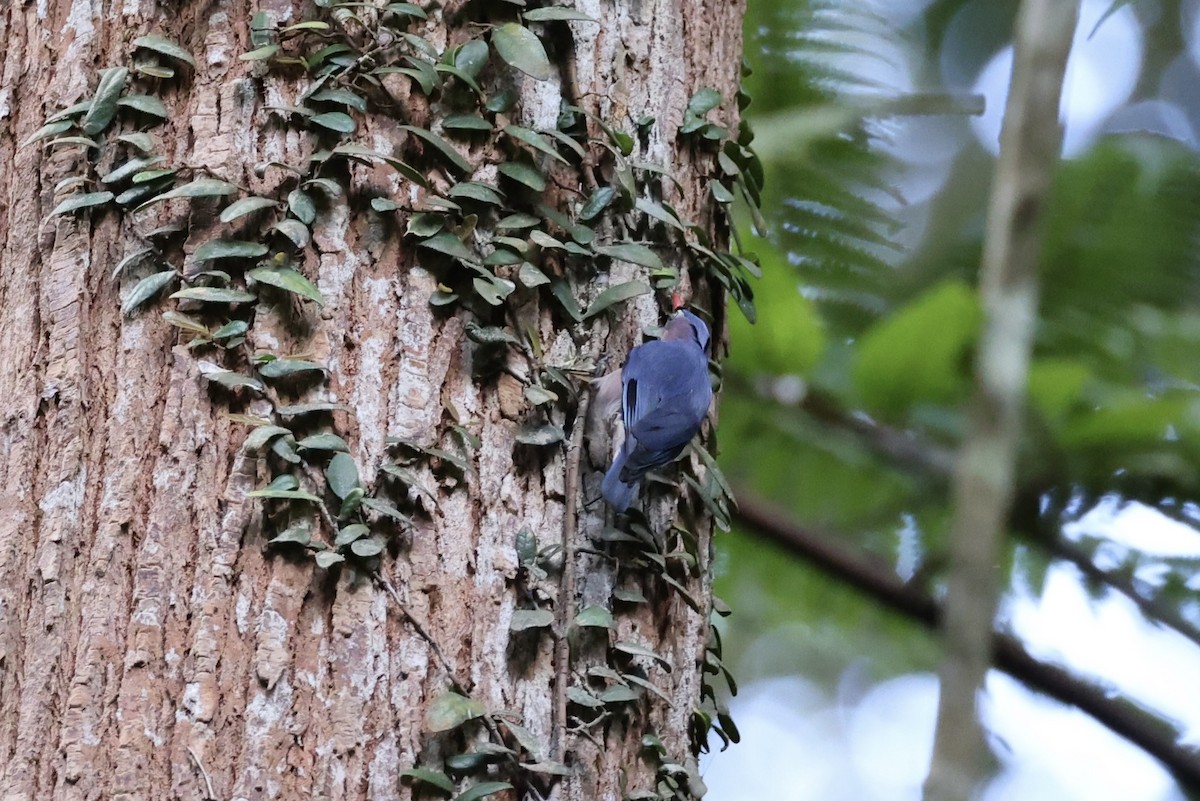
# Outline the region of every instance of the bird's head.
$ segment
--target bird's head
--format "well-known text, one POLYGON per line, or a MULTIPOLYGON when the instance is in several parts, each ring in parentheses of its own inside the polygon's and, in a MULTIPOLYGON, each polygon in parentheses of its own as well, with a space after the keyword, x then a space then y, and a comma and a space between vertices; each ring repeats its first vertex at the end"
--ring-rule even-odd
POLYGON ((700 318, 693 313, 685 309, 680 309, 666 324, 663 334, 662 339, 667 340, 694 340, 703 351, 707 352, 710 336, 708 327, 700 318))

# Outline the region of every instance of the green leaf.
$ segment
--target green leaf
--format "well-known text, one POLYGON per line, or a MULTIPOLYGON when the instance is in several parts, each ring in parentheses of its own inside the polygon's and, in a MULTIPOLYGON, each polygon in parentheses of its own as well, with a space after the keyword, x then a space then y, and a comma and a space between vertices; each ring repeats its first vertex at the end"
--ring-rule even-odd
POLYGON ((518 280, 524 287, 531 288, 550 283, 550 279, 536 267, 532 264, 528 262, 523 262, 518 272, 518 280))
POLYGON ((129 72, 127 67, 116 67, 102 71, 98 86, 89 108, 79 124, 85 134, 92 136, 106 129, 115 116, 118 100, 125 87, 129 72))
POLYGON ((327 112, 315 115, 308 120, 310 124, 319 126, 340 133, 351 133, 355 131, 357 126, 354 120, 347 114, 343 112, 327 112))
POLYGON ((565 164, 570 164, 549 142, 543 135, 531 129, 511 124, 504 127, 503 132, 516 139, 527 144, 565 164))
POLYGON ((301 490, 287 490, 261 489, 248 492, 247 497, 254 497, 278 500, 301 500, 316 503, 321 503, 321 499, 315 495, 301 490))
POLYGON ((312 225, 317 213, 315 205, 311 196, 302 190, 297 189, 289 193, 287 200, 289 208, 294 216, 306 225, 312 225))
POLYGON ((340 403, 332 401, 318 401, 314 402, 292 405, 281 405, 276 408, 276 413, 281 417, 288 418, 301 416, 320 412, 343 411, 348 411, 347 407, 340 403))
POLYGON ((493 126, 489 121, 477 114, 454 114, 446 117, 442 123, 443 128, 447 130, 491 131, 493 126))
POLYGON ((134 71, 139 75, 147 75, 158 78, 172 78, 175 74, 175 68, 154 63, 143 61, 136 61, 134 67, 134 71))
POLYGON ((579 212, 579 219, 584 222, 590 221, 598 216, 610 205, 617 195, 616 190, 610 186, 603 186, 596 189, 589 198, 579 212))
POLYGON ((93 100, 89 99, 72 105, 57 112, 46 120, 47 123, 57 122, 63 120, 78 117, 87 112, 91 107, 93 100))
POLYGON ((156 96, 139 94, 121 97, 117 102, 118 106, 128 107, 143 113, 163 119, 168 118, 168 113, 164 104, 156 96))
POLYGON ((342 527, 337 534, 333 543, 335 547, 341 547, 349 544, 359 539, 370 535, 370 529, 366 524, 356 523, 342 527))
MULTIPOLYGON (((384 11, 403 16, 410 16, 421 19, 427 19, 427 15, 425 11, 415 4, 404 2, 389 3, 384 9, 384 11)), ((445 788, 449 790, 453 788, 445 788)))
POLYGON ((497 93, 488 98, 485 104, 485 108, 489 111, 499 114, 506 113, 512 109, 520 98, 517 87, 513 85, 499 87, 497 93))
POLYGON ((447 692, 433 700, 427 708, 425 719, 426 729, 433 733, 438 733, 452 730, 470 720, 481 717, 488 711, 482 703, 454 692, 447 692))
MULTIPOLYGON (((135 185, 145 185, 176 174, 179 170, 172 168, 167 169, 149 170, 140 172, 134 175, 132 180, 135 185)), ((146 189, 151 192, 151 188, 147 186, 146 189)))
POLYGON ((628 300, 651 292, 650 287, 639 281, 631 281, 607 287, 592 303, 584 315, 584 319, 592 317, 617 303, 623 302, 628 300))
POLYGON ((719 181, 712 181, 710 185, 711 192, 714 198, 718 203, 725 204, 731 204, 735 199, 734 194, 719 181))
POLYGON ((604 705, 595 696, 586 690, 580 687, 570 687, 567 693, 568 699, 571 703, 590 708, 598 708, 604 705))
POLYGON ((245 321, 241 320, 233 320, 223 325, 211 335, 213 340, 231 339, 245 335, 249 328, 249 324, 245 321))
POLYGON ((357 540, 351 543, 350 549, 357 557, 366 558, 379 555, 384 549, 384 543, 378 539, 373 538, 357 540))
POLYGON ((270 285, 312 300, 319 305, 323 305, 323 297, 317 287, 306 277, 295 269, 284 267, 258 267, 246 273, 249 277, 256 281, 270 285))
POLYGON ((193 255, 193 260, 199 262, 208 261, 223 258, 257 258, 266 254, 270 249, 263 243, 219 238, 220 239, 209 240, 197 248, 193 255))
POLYGON ((402 777, 410 777, 418 781, 438 788, 448 793, 454 792, 454 783, 447 774, 425 768, 414 767, 414 768, 403 770, 398 775, 402 777))
POLYGON ((356 465, 353 459, 348 453, 339 452, 334 455, 325 471, 330 490, 339 498, 344 498, 353 489, 360 486, 360 481, 356 465))
POLYGON ((143 48, 156 52, 187 64, 192 67, 196 68, 196 62, 193 56, 185 49, 175 42, 158 35, 145 35, 135 39, 132 43, 135 48, 143 48))
POLYGON ((94 149, 99 148, 99 143, 86 137, 78 136, 67 136, 54 139, 46 143, 45 147, 48 148, 63 145, 79 145, 94 149))
POLYGON ((42 139, 60 134, 68 130, 73 126, 73 122, 69 120, 60 120, 60 121, 48 123, 44 125, 36 131, 22 143, 22 147, 26 146, 42 139))
POLYGON ((303 438, 297 443, 297 447, 301 450, 333 451, 348 452, 348 445, 342 437, 332 433, 318 433, 303 438))
POLYGON ((477 78, 487 63, 489 56, 489 49, 486 43, 478 39, 472 39, 461 46, 455 55, 454 64, 457 70, 472 79, 477 78))
POLYGON ((687 111, 697 117, 702 117, 709 111, 717 107, 720 103, 722 99, 721 95, 715 88, 705 87, 698 91, 689 101, 687 111))
POLYGON ((659 257, 649 248, 643 245, 634 243, 619 243, 595 248, 597 253, 613 259, 627 262, 654 269, 663 269, 664 265, 659 257))
POLYGON ((133 288, 122 305, 121 309, 122 313, 128 316, 141 305, 156 295, 177 277, 175 270, 166 270, 142 278, 133 288))
POLYGON ((540 171, 530 165, 519 162, 507 162, 499 165, 498 169, 500 173, 536 191, 543 191, 547 185, 546 179, 540 171))
POLYGON ((560 278, 551 281, 551 293, 558 299, 564 310, 574 321, 579 322, 583 320, 583 315, 573 294, 569 285, 565 280, 560 278))
POLYGON ((411 524, 411 518, 401 512, 393 505, 381 499, 369 497, 364 497, 362 501, 362 505, 378 513, 391 518, 405 525, 411 524))
POLYGON ((519 428, 515 436, 515 440, 520 443, 535 446, 546 446, 560 442, 565 439, 565 434, 562 428, 552 423, 526 423, 519 428))
MULTIPOLYGON (((199 178, 155 197, 141 204, 137 210, 143 209, 153 204, 173 199, 227 196, 238 193, 238 188, 234 185, 224 181, 208 178, 199 178)), ((138 180, 135 175, 134 182, 138 180)))
POLYGON ((965 355, 976 339, 980 322, 980 312, 975 294, 965 283, 952 280, 937 285, 905 306, 874 324, 860 339, 852 373, 855 384, 867 405, 880 411, 897 412, 919 402, 947 402, 965 395, 970 383, 965 364, 965 355))
POLYGON ((540 222, 539 218, 527 213, 515 213, 505 217, 497 222, 496 226, 497 230, 514 230, 530 228, 539 224, 540 222))
POLYGON ((584 147, 572 137, 561 131, 551 129, 546 131, 545 134, 553 138, 573 151, 581 160, 587 158, 587 153, 584 147))
POLYGON ((247 302, 257 300, 257 296, 251 293, 240 290, 219 287, 199 286, 182 289, 169 296, 173 299, 194 300, 205 302, 228 303, 247 302))
POLYGON ((466 324, 466 332, 469 340, 482 344, 510 344, 520 346, 520 341, 513 334, 501 327, 495 326, 480 326, 472 321, 466 324))
POLYGON ((644 198, 638 198, 636 202, 636 208, 645 214, 676 229, 681 232, 686 231, 686 226, 673 211, 670 211, 661 204, 644 198))
POLYGON ((637 700, 640 696, 636 691, 629 687, 617 684, 609 687, 600 693, 598 697, 601 702, 605 704, 622 703, 629 703, 637 700))
POLYGON ((442 215, 428 212, 420 212, 409 216, 406 226, 406 234, 428 239, 441 231, 444 226, 444 219, 442 215))
POLYGON ((270 444, 273 439, 282 436, 286 436, 292 433, 289 429, 275 425, 262 425, 255 428, 247 437, 243 445, 244 450, 249 453, 257 453, 270 444))
POLYGON ((105 184, 118 183, 138 172, 166 160, 161 156, 147 158, 133 158, 117 166, 107 174, 101 177, 100 181, 105 184))
POLYGON ((298 249, 304 248, 308 243, 310 235, 308 227, 298 220, 292 219, 278 221, 272 228, 282 234, 298 249))
POLYGON ((117 280, 124 272, 128 268, 133 265, 141 262, 155 253, 152 248, 146 247, 125 256, 115 267, 111 276, 111 280, 117 280))
POLYGON ((649 658, 662 665, 667 671, 671 671, 671 666, 668 660, 646 647, 639 644, 626 641, 621 641, 612 645, 613 649, 632 656, 649 658))
POLYGON ((268 545, 274 545, 289 544, 293 543, 302 546, 307 546, 311 541, 311 530, 307 525, 299 524, 290 527, 268 541, 268 545))
POLYGON ((264 489, 273 490, 295 490, 299 489, 299 482, 296 477, 290 474, 282 474, 275 477, 264 489))
POLYGON ((536 35, 522 25, 509 22, 492 30, 492 43, 498 55, 511 66, 540 81, 550 80, 555 73, 542 44, 536 35))
POLYGON ((459 173, 467 173, 471 171, 471 165, 454 147, 443 138, 426 129, 408 125, 401 125, 400 128, 411 133, 427 142, 443 155, 459 173))
POLYGON ((330 29, 330 25, 326 22, 318 20, 308 20, 288 26, 279 31, 280 34, 299 31, 314 30, 320 30, 322 31, 330 29))
POLYGON ((114 200, 113 192, 104 191, 98 192, 78 194, 70 196, 58 204, 51 212, 49 216, 54 216, 104 204, 114 200))
POLYGON ((552 610, 532 609, 518 609, 513 611, 509 630, 516 631, 522 631, 534 628, 544 628, 553 625, 555 615, 552 610))
POLYGON ((238 60, 249 61, 265 60, 270 58, 280 51, 280 45, 272 43, 254 49, 240 55, 238 60))
POLYGON ((318 568, 327 569, 336 564, 342 563, 346 560, 343 555, 334 551, 318 551, 313 558, 318 568))
POLYGON ((490 305, 497 306, 515 290, 515 284, 509 280, 492 276, 486 278, 480 277, 473 279, 473 285, 477 294, 490 305))
POLYGON ((448 196, 458 200, 471 200, 497 206, 503 206, 504 198, 495 188, 483 183, 472 181, 455 184, 448 192, 448 196))
POLYGON ((583 21, 597 23, 595 19, 581 12, 561 7, 546 7, 527 11, 522 13, 523 19, 528 22, 569 21, 583 21))
POLYGON ((418 246, 439 252, 467 262, 473 262, 477 261, 475 256, 455 234, 446 231, 419 242, 418 246))
POLYGON ((609 629, 616 627, 612 613, 603 607, 595 605, 590 605, 582 608, 577 614, 574 620, 575 624, 580 627, 595 627, 609 629))
POLYGON ((222 211, 219 218, 222 223, 229 223, 243 216, 268 208, 277 207, 277 201, 265 197, 251 196, 238 200, 231 204, 222 211))
POLYGON ((326 371, 323 365, 309 360, 286 358, 277 358, 258 365, 258 372, 266 378, 279 379, 313 372, 324 374, 326 371))
POLYGON ((266 388, 261 382, 254 378, 230 371, 219 370, 214 372, 204 374, 206 380, 219 384, 227 389, 247 388, 261 394, 266 388))
POLYGON ((529 567, 535 565, 537 558, 537 541, 536 537, 527 527, 523 527, 518 532, 515 539, 515 549, 518 556, 519 562, 522 566, 529 567))
POLYGON ((350 90, 342 88, 323 89, 310 97, 311 100, 341 104, 365 114, 368 108, 366 99, 360 95, 350 90))
POLYGON ((647 600, 643 593, 635 589, 627 589, 619 588, 612 591, 612 595, 615 600, 627 603, 645 603, 647 600))
POLYGON ((490 795, 507 790, 513 789, 513 785, 507 782, 497 781, 485 782, 472 786, 456 797, 455 801, 478 801, 490 795))

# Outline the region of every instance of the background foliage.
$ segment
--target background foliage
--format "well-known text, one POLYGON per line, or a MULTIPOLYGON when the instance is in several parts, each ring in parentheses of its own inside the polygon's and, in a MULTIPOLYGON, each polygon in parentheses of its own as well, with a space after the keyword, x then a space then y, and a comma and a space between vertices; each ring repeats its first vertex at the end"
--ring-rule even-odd
MULTIPOLYGON (((720 429, 722 466, 746 503, 776 507, 797 525, 936 598, 944 581, 943 555, 949 514, 948 469, 962 432, 979 319, 975 289, 993 155, 972 132, 966 113, 918 117, 906 112, 973 106, 962 94, 999 48, 1009 42, 1016 3, 961 0, 891 4, 828 0, 752 1, 747 21, 751 116, 767 171, 764 205, 771 235, 757 245, 765 273, 757 288, 758 326, 735 320, 720 429), (935 162, 941 170, 933 192, 921 189, 921 171, 935 162)), ((1194 640, 1199 615, 1192 553, 1165 554, 1114 541, 1098 517, 1154 509, 1153 525, 1193 521, 1200 463, 1197 295, 1200 188, 1195 138, 1140 111, 1168 96, 1176 72, 1195 69, 1181 31, 1197 10, 1194 2, 1085 3, 1077 53, 1107 25, 1137 23, 1146 53, 1133 94, 1082 149, 1063 162, 1056 180, 1044 257, 1042 294, 1008 555, 1009 611, 1020 598, 1036 604, 1051 566, 1066 567, 1097 603, 1133 603, 1145 617, 1194 640)), ((925 629, 822 569, 781 555, 757 533, 742 526, 723 540, 718 590, 736 611, 726 627, 726 653, 742 655, 735 672, 743 680, 799 674, 838 694, 850 677, 868 683, 936 666, 937 644, 925 629)), ((1151 710, 1175 726, 1180 710, 1151 710)))

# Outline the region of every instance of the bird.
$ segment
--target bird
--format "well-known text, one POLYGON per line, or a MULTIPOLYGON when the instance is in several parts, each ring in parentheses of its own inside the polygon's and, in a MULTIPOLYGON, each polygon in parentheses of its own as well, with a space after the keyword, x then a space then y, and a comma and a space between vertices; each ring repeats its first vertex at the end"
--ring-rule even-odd
MULTIPOLYGON (((713 400, 706 352, 710 337, 707 325, 691 311, 680 309, 667 323, 660 339, 647 342, 633 349, 620 373, 620 405, 624 429, 624 440, 602 482, 602 495, 616 512, 624 512, 636 499, 643 476, 651 470, 675 460, 699 430, 713 400)), ((604 399, 603 394, 616 395, 616 381, 602 379, 597 402, 615 405, 616 398, 604 399)))

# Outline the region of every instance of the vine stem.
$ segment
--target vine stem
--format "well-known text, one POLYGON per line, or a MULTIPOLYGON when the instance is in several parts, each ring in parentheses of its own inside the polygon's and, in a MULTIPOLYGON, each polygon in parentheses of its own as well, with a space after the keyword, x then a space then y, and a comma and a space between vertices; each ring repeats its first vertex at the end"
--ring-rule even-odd
POLYGON ((577 534, 578 497, 580 482, 580 459, 591 397, 591 385, 589 381, 582 386, 567 456, 565 479, 565 505, 563 529, 563 562, 558 603, 556 609, 556 629, 557 637, 554 660, 555 681, 554 696, 554 746, 555 760, 561 764, 566 764, 567 714, 567 691, 570 649, 568 629, 574 613, 576 540, 577 534))

